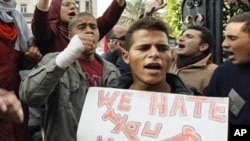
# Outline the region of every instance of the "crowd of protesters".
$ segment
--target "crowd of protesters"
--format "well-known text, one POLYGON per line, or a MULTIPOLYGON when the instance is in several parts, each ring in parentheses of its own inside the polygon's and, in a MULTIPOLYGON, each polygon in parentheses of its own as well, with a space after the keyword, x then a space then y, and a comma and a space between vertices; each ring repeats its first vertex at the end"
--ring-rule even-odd
POLYGON ((87 92, 89 87, 103 87, 182 94, 215 97, 226 97, 230 98, 229 117, 229 125, 250 125, 250 119, 249 105, 250 77, 250 12, 244 12, 233 16, 229 21, 225 29, 225 38, 222 44, 223 50, 229 54, 229 60, 219 65, 213 63, 211 56, 215 41, 212 31, 199 25, 192 25, 184 28, 176 47, 169 47, 170 32, 163 20, 152 16, 152 14, 166 5, 162 0, 155 0, 148 6, 143 14, 127 29, 117 23, 126 7, 126 0, 113 0, 102 16, 96 18, 90 13, 78 11, 77 3, 73 0, 38 0, 30 29, 22 14, 16 10, 16 0, 0 0, 0 91, 0 140, 17 141, 39 141, 46 140, 75 141, 77 129, 87 92), (96 54, 97 43, 105 36, 107 37, 108 45, 108 51, 103 54, 96 54), (31 120, 29 106, 38 111, 40 117, 35 126, 27 124, 31 120), (20 70, 30 70, 28 74, 21 79, 20 70))

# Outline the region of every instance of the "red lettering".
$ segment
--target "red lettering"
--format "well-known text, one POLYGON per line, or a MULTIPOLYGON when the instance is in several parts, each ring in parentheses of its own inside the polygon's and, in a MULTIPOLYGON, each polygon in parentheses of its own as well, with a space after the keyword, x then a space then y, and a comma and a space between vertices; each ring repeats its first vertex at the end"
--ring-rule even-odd
POLYGON ((133 96, 133 93, 129 92, 123 92, 121 96, 121 99, 118 106, 118 110, 125 111, 129 111, 131 107, 130 105, 125 105, 128 104, 132 101, 130 100, 132 99, 128 98, 133 96))
POLYGON ((115 91, 114 93, 110 98, 110 92, 106 92, 108 93, 105 95, 105 91, 104 90, 100 90, 98 93, 98 107, 101 107, 105 105, 108 109, 111 108, 115 101, 118 97, 120 93, 121 92, 115 91))
POLYGON ((226 104, 226 99, 214 98, 212 98, 210 110, 210 119, 217 121, 224 122, 226 121, 225 112, 226 112, 225 107, 221 106, 221 107, 218 105, 222 104, 226 104))
MULTIPOLYGON (((98 136, 97 139, 97 141, 103 141, 105 140, 101 137, 103 136, 98 136)), ((107 141, 114 141, 114 138, 108 138, 107 141)))
POLYGON ((160 123, 156 124, 155 129, 154 130, 150 130, 151 125, 150 122, 146 122, 143 130, 142 133, 143 136, 154 137, 154 138, 158 136, 161 130, 162 126, 162 124, 160 123))
POLYGON ((167 95, 160 95, 160 96, 156 94, 154 95, 152 95, 151 100, 150 108, 149 110, 149 114, 154 115, 155 115, 156 111, 156 109, 159 109, 160 113, 158 114, 161 116, 166 116, 167 114, 167 95), (161 97, 161 99, 159 100, 161 100, 158 104, 158 98, 161 97))
POLYGON ((126 122, 128 118, 127 114, 126 116, 125 114, 121 119, 120 115, 115 114, 113 110, 109 109, 111 110, 106 111, 108 112, 104 114, 103 117, 104 120, 109 120, 113 122, 116 126, 115 127, 112 131, 114 133, 119 133, 121 131, 126 135, 129 140, 135 141, 139 141, 140 140, 136 137, 136 133, 137 134, 140 127, 140 123, 138 122, 128 122, 126 125, 126 122))
POLYGON ((175 100, 172 107, 170 115, 173 116, 175 116, 178 110, 179 110, 179 115, 182 116, 186 116, 187 114, 185 106, 184 97, 182 96, 177 96, 176 95, 175 100))
POLYGON ((196 102, 195 103, 194 112, 194 117, 200 118, 201 117, 201 113, 202 107, 201 107, 203 102, 209 102, 209 97, 199 96, 200 97, 196 96, 187 96, 187 100, 192 101, 196 102))

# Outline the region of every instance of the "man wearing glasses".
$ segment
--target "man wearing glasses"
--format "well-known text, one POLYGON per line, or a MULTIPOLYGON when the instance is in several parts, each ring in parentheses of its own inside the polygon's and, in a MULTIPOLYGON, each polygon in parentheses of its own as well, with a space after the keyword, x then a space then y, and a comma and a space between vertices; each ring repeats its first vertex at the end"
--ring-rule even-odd
POLYGON ((121 56, 122 56, 122 52, 126 50, 124 50, 125 37, 127 30, 126 28, 120 25, 115 25, 113 28, 106 36, 108 43, 108 50, 107 52, 102 54, 101 56, 105 59, 113 64, 119 69, 121 74, 123 74, 127 72, 130 72, 130 68, 129 65, 124 62, 121 56))

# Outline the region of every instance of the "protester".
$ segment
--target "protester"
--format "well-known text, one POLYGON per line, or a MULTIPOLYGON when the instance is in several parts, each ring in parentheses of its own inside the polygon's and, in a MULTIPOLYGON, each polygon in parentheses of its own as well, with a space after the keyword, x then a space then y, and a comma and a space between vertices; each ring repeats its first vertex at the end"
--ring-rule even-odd
MULTIPOLYGON (((66 47, 69 42, 68 35, 68 23, 78 12, 77 6, 75 0, 52 0, 50 4, 48 0, 39 0, 34 12, 32 23, 32 30, 35 37, 37 41, 37 44, 42 53, 45 54, 50 52, 61 51, 66 47)), ((125 8, 126 2, 125 0, 113 0, 109 7, 107 8, 102 17, 97 18, 100 35, 99 40, 109 32, 119 19, 122 13, 125 8)))
POLYGON ((122 53, 124 49, 124 45, 125 37, 127 30, 126 28, 121 25, 116 25, 110 30, 111 31, 107 33, 106 38, 108 42, 108 51, 105 53, 101 54, 102 57, 113 64, 119 69, 121 74, 123 74, 131 71, 129 65, 124 62, 122 58, 122 53))
MULTIPOLYGON (((101 56, 105 59, 117 66, 120 71, 121 75, 122 74, 132 71, 131 70, 128 64, 125 63, 122 58, 122 53, 124 49, 124 45, 125 37, 127 30, 125 27, 119 24, 118 24, 115 26, 107 33, 106 37, 108 44, 108 51, 103 53, 101 56)), ((152 16, 152 14, 166 6, 166 2, 165 4, 163 0, 156 0, 151 2, 147 5, 146 5, 144 13, 139 16, 139 18, 141 18, 147 16, 152 16)))
MULTIPOLYGON (((32 21, 32 30, 36 39, 37 44, 43 55, 51 52, 62 51, 66 47, 69 42, 68 33, 68 24, 71 19, 78 13, 78 8, 76 2, 73 0, 50 0, 39 0, 35 9, 32 21)), ((125 8, 126 2, 125 0, 113 0, 109 7, 107 8, 102 17, 97 18, 100 35, 99 40, 114 26, 120 17, 122 13, 125 8)), ((31 112, 32 120, 30 128, 32 130, 31 133, 34 134, 40 133, 39 126, 40 122, 39 117, 39 113, 44 114, 38 109, 32 108, 31 112)))
POLYGON ((18 98, 18 94, 19 86, 21 79, 19 73, 20 69, 27 69, 34 66, 39 59, 41 59, 41 55, 38 49, 33 46, 33 38, 31 30, 29 30, 28 26, 22 14, 16 10, 16 0, 0 0, 0 51, 0 81, 1 97, 3 106, 1 110, 6 113, 1 113, 1 117, 0 130, 1 130, 0 137, 1 140, 12 141, 28 141, 28 108, 24 105, 19 104, 19 102, 16 98, 18 98), (4 103, 8 105, 6 110, 4 107, 4 103), (21 112, 21 109, 23 109, 23 118, 22 114, 17 112, 21 112), (19 123, 13 122, 15 121, 19 121, 19 123), (12 112, 9 110, 14 110, 12 112), (14 93, 16 96, 15 98, 14 93))
POLYGON ((171 63, 171 53, 168 40, 169 38, 168 29, 167 31, 166 23, 158 19, 148 16, 137 20, 128 30, 126 37, 125 44, 126 50, 123 54, 123 58, 126 63, 130 65, 131 69, 131 73, 125 74, 110 83, 109 87, 128 89, 141 90, 150 91, 175 93, 186 94, 192 94, 192 91, 187 88, 179 77, 173 74, 167 73, 170 67, 171 63))
POLYGON ((229 105, 230 103, 229 110, 230 108, 229 115, 229 125, 250 125, 250 94, 249 96, 250 88, 250 44, 250 12, 246 12, 236 15, 230 19, 226 27, 224 32, 225 38, 222 44, 223 49, 229 56, 228 58, 229 60, 220 65, 215 71, 212 77, 207 89, 206 96, 229 97, 229 105))
POLYGON ((186 28, 183 32, 179 40, 177 47, 172 50, 173 61, 169 70, 170 73, 173 73, 179 76, 184 82, 188 87, 194 91, 195 95, 204 95, 206 89, 213 73, 217 66, 216 64, 212 62, 211 57, 211 51, 214 45, 214 35, 208 28, 197 25, 193 25, 186 28))
POLYGON ((112 64, 104 59, 96 53, 97 44, 100 38, 99 31, 97 25, 97 20, 90 13, 80 13, 71 20, 69 24, 69 36, 71 39, 69 44, 62 52, 50 53, 44 56, 37 69, 30 73, 28 77, 25 78, 20 87, 20 97, 29 106, 39 107, 45 104, 45 119, 44 123, 45 131, 45 140, 53 141, 58 140, 62 141, 64 140, 68 141, 72 140, 76 140, 76 133, 78 124, 88 88, 94 86, 101 86, 105 87, 112 80, 120 76, 119 70, 112 64))

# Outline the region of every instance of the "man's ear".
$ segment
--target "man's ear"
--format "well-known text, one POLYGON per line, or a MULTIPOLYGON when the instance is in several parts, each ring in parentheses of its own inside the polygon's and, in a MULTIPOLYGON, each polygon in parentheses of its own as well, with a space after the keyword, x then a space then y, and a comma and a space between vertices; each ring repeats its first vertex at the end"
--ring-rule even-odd
POLYGON ((209 48, 209 44, 207 43, 203 43, 200 47, 200 51, 204 52, 205 51, 209 48))
POLYGON ((129 58, 128 51, 124 50, 123 50, 122 54, 122 58, 125 63, 128 64, 129 64, 129 58))
POLYGON ((73 35, 72 32, 69 32, 68 36, 69 40, 71 39, 73 35))

